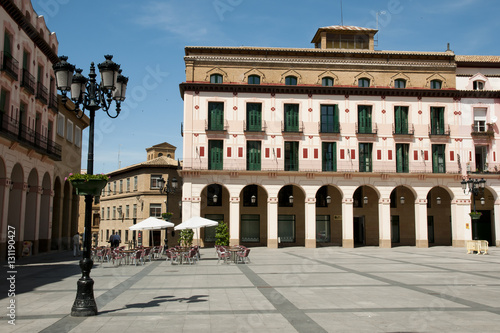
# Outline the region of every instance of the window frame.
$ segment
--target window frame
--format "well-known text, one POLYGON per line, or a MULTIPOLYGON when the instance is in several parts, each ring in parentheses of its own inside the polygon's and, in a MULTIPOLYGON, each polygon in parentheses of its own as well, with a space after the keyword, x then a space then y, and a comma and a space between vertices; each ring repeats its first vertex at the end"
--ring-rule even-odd
POLYGON ((320 104, 320 133, 340 133, 339 112, 338 104, 320 104))
POLYGON ((207 117, 208 121, 208 130, 217 131, 223 131, 224 129, 224 102, 208 102, 208 113, 207 117))
POLYGON ((359 144, 359 172, 373 172, 373 143, 361 142, 359 144))
POLYGON ((222 75, 218 73, 215 73, 210 75, 210 83, 217 84, 222 84, 223 82, 223 75, 222 75))
POLYGON ((408 82, 404 79, 400 78, 394 81, 394 88, 401 89, 405 89, 406 87, 406 83, 408 82))
POLYGON ((371 81, 370 79, 366 77, 363 77, 358 79, 358 87, 363 88, 365 88, 370 87, 371 81))
POLYGON ((442 89, 443 83, 441 80, 435 79, 430 81, 430 89, 438 89, 436 90, 442 89))
POLYGON ((337 170, 337 147, 336 142, 322 142, 322 171, 327 172, 336 172, 337 170))
POLYGON ((284 171, 299 171, 299 142, 297 141, 285 141, 284 144, 284 171))
POLYGON ((252 74, 254 75, 249 75, 248 78, 248 84, 260 85, 261 81, 261 77, 258 75, 252 74), (259 81, 257 82, 254 81, 259 81))
POLYGON ((293 75, 290 75, 285 77, 285 85, 290 86, 296 86, 298 83, 298 79, 297 77, 293 75))
POLYGON ((249 140, 245 143, 247 143, 246 166, 246 170, 253 171, 260 171, 261 169, 262 159, 261 161, 262 156, 261 151, 262 142, 260 141, 249 140))
POLYGON ((334 86, 334 82, 335 82, 334 78, 327 76, 322 78, 322 86, 326 87, 330 87, 334 86))

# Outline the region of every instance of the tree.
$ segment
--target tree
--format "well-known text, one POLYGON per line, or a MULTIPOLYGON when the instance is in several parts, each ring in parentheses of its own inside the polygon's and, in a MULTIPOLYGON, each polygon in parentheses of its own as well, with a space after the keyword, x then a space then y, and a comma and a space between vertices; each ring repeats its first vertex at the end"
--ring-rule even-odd
POLYGON ((216 241, 215 245, 228 246, 229 244, 229 232, 227 224, 223 221, 220 221, 216 228, 216 234, 215 232, 216 241))
POLYGON ((182 229, 179 236, 179 242, 181 246, 186 247, 190 247, 192 246, 193 238, 194 233, 192 229, 182 229))

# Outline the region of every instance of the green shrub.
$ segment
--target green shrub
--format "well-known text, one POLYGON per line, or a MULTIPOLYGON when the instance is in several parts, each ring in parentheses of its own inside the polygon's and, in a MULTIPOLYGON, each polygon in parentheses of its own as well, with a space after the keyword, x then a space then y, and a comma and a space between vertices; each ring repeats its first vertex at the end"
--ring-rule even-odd
POLYGON ((194 233, 192 229, 182 229, 179 235, 179 242, 180 246, 187 247, 191 247, 192 245, 194 233))
POLYGON ((218 225, 216 226, 215 235, 216 241, 216 245, 228 246, 229 244, 229 230, 227 225, 224 221, 220 221, 218 225))

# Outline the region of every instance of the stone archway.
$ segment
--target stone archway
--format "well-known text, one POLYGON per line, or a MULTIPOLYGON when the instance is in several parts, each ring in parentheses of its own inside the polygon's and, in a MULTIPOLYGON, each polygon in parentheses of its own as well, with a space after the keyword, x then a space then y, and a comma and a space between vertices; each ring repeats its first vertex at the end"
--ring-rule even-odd
POLYGON ((294 185, 285 185, 280 190, 278 194, 278 226, 278 246, 305 246, 305 194, 300 186, 294 185))
POLYGON ((378 192, 369 186, 363 185, 356 189, 353 195, 353 226, 354 244, 356 247, 361 246, 380 246, 379 233, 379 201, 380 197, 378 192))
POLYGON ((416 244, 415 209, 415 205, 416 195, 410 188, 403 186, 397 186, 391 193, 391 201, 390 205, 391 209, 391 246, 415 246, 416 244))
POLYGON ((342 194, 337 187, 330 185, 323 185, 316 193, 316 246, 342 246, 342 194))
POLYGON ((446 188, 438 186, 430 190, 427 196, 427 210, 428 240, 429 246, 452 246, 452 232, 451 209, 451 203, 452 197, 446 188))
POLYGON ((51 243, 50 250, 61 250, 61 238, 62 226, 61 222, 62 206, 61 208, 62 200, 62 185, 59 177, 56 177, 54 184, 54 188, 53 207, 52 216, 51 239, 51 243))
POLYGON ((16 253, 19 257, 22 252, 22 244, 24 233, 22 219, 24 218, 22 209, 25 202, 23 198, 24 188, 24 173, 22 168, 19 163, 14 166, 10 177, 12 185, 9 195, 8 215, 7 220, 7 224, 15 229, 16 233, 15 237, 16 243, 16 253))
MULTIPOLYGON (((200 216, 203 217, 220 222, 222 221, 227 224, 230 232, 231 226, 229 212, 229 208, 230 194, 226 187, 220 184, 209 184, 201 191, 201 203, 200 216)), ((215 227, 200 228, 200 244, 206 247, 215 246, 215 227)))
POLYGON ((240 228, 239 243, 245 246, 267 246, 268 232, 267 233, 268 225, 268 217, 267 206, 268 194, 264 187, 252 184, 244 187, 240 193, 240 202, 239 206, 240 214, 240 228))
POLYGON ((39 237, 38 252, 45 252, 49 251, 50 247, 50 238, 51 234, 49 229, 50 227, 50 217, 51 195, 52 194, 51 185, 50 175, 46 172, 43 177, 42 184, 42 190, 40 204, 40 212, 39 233, 39 237))
POLYGON ((38 173, 36 169, 32 169, 28 177, 28 184, 26 196, 24 223, 24 236, 23 240, 31 242, 32 246, 32 254, 36 254, 38 245, 39 221, 39 203, 38 199, 39 193, 38 173))

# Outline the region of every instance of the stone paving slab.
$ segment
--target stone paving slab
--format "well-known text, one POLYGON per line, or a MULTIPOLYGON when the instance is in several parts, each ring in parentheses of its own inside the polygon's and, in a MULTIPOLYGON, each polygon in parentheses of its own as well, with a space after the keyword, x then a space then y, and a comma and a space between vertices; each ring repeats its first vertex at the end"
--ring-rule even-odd
MULTIPOLYGON (((500 327, 500 251, 491 247, 489 255, 468 255, 464 248, 438 247, 423 249, 404 247, 385 249, 371 247, 348 249, 329 247, 310 249, 294 247, 281 249, 251 248, 250 264, 218 263, 213 249, 202 249, 202 260, 194 265, 172 265, 164 260, 158 260, 137 266, 129 265, 114 266, 110 263, 97 264, 91 273, 95 283, 94 292, 99 311, 97 317, 77 318, 69 316, 76 292, 76 283, 81 274, 76 260, 69 253, 57 253, 22 259, 17 262, 16 291, 16 326, 9 325, 6 311, 0 314, 0 332, 156 332, 161 331, 184 332, 413 332, 498 332, 500 327)), ((9 303, 7 277, 7 267, 3 266, 0 278, 0 307, 6 309, 9 303)))

